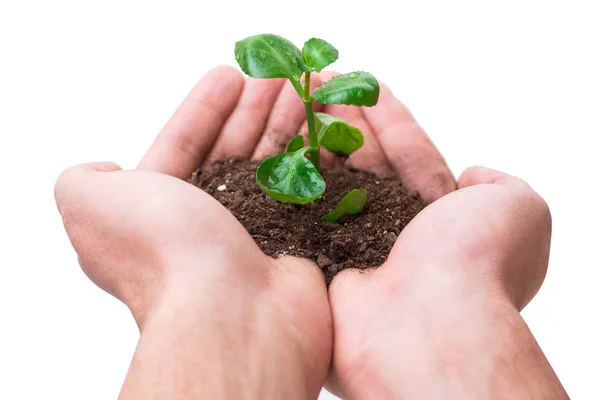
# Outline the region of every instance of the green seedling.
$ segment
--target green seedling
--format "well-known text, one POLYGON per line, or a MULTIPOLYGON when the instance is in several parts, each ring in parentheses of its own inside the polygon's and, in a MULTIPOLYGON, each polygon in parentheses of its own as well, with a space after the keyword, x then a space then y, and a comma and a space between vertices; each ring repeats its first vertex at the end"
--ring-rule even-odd
POLYGON ((359 189, 355 189, 350 192, 339 202, 334 210, 323 217, 323 221, 328 222, 336 222, 345 215, 351 215, 359 213, 364 207, 366 203, 367 193, 365 189, 361 188, 359 189))
MULTIPOLYGON (((262 34, 249 37, 236 43, 235 48, 235 57, 242 70, 248 75, 255 78, 288 78, 304 103, 307 118, 309 145, 305 145, 303 136, 298 135, 289 142, 284 153, 265 159, 256 171, 256 179, 261 190, 271 197, 279 201, 300 204, 310 203, 321 197, 325 190, 326 185, 319 171, 321 146, 336 155, 346 157, 362 147, 364 139, 360 130, 333 116, 313 111, 313 102, 317 101, 323 104, 340 104, 371 107, 377 103, 379 95, 378 81, 370 74, 365 72, 356 72, 340 75, 324 83, 311 93, 310 88, 311 73, 320 71, 338 59, 338 52, 333 46, 324 40, 313 38, 307 41, 301 51, 289 41, 279 36, 271 34, 262 34)), ((333 213, 349 213, 345 211, 337 211, 339 208, 359 212, 364 205, 366 194, 365 189, 358 189, 345 196, 333 213), (349 208, 341 203, 352 203, 353 207, 349 208), (359 203, 362 198, 362 207, 353 206, 359 203)))

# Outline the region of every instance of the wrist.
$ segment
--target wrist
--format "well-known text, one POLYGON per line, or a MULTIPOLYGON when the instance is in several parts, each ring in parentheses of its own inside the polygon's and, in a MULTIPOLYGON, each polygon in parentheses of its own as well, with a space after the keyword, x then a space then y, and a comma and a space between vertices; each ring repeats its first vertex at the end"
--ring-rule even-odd
POLYGON ((315 382, 302 338, 278 311, 281 300, 270 291, 272 267, 261 263, 271 263, 270 259, 262 257, 254 262, 248 258, 243 264, 229 258, 213 261, 212 265, 197 265, 193 268, 181 268, 167 277, 164 287, 156 303, 146 314, 140 328, 141 336, 132 365, 123 389, 122 399, 143 398, 146 393, 164 393, 164 398, 171 398, 182 389, 169 387, 171 381, 187 387, 189 398, 227 399, 231 398, 290 399, 306 399, 320 389, 323 381, 315 382), (262 271, 263 277, 238 276, 241 269, 262 271), (148 387, 148 377, 152 377, 153 384, 148 387))
POLYGON ((425 266, 417 272, 409 272, 398 290, 390 289, 393 294, 386 299, 387 307, 393 309, 373 330, 375 334, 361 351, 354 354, 342 377, 338 376, 339 381, 346 384, 339 390, 353 399, 422 398, 462 399, 467 398, 518 398, 563 399, 566 395, 531 333, 507 294, 491 278, 484 282, 472 278, 473 270, 468 280, 460 269, 436 268, 425 266))
POLYGON ((269 269, 264 264, 269 262, 264 255, 247 252, 244 258, 235 252, 221 252, 216 249, 201 249, 198 254, 186 254, 182 252, 154 257, 150 262, 153 266, 147 269, 150 273, 140 282, 131 282, 126 285, 126 296, 122 299, 130 310, 141 333, 149 319, 160 319, 160 310, 167 309, 175 304, 187 303, 192 304, 199 301, 198 293, 206 293, 217 289, 215 285, 220 286, 220 290, 247 291, 252 289, 257 290, 269 282, 269 269))

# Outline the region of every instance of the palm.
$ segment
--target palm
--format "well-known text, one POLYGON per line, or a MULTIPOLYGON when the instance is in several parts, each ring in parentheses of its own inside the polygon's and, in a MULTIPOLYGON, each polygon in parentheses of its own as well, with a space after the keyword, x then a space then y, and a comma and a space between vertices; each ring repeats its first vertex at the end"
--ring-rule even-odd
MULTIPOLYGON (((240 223, 215 199, 183 181, 191 176, 195 169, 211 160, 234 156, 259 157, 277 152, 285 145, 286 137, 295 135, 303 123, 303 107, 295 92, 281 80, 245 80, 239 72, 230 67, 219 67, 208 73, 192 91, 163 129, 134 171, 122 171, 116 166, 109 166, 109 173, 97 174, 93 164, 83 168, 76 167, 63 174, 56 187, 57 198, 67 229, 84 270, 96 284, 127 303, 135 314, 140 314, 138 304, 152 302, 154 296, 161 291, 160 282, 164 281, 166 261, 183 264, 183 260, 194 259, 209 265, 217 259, 235 259, 242 262, 231 262, 233 270, 219 271, 203 268, 208 273, 226 275, 228 282, 244 288, 270 274, 271 261, 260 250, 240 223), (81 224, 82 214, 87 221, 81 224)), ((326 300, 324 283, 315 277, 321 273, 313 266, 301 268, 305 263, 298 260, 279 260, 277 270, 283 283, 270 292, 275 301, 300 303, 326 300), (286 286, 298 284, 298 279, 309 279, 310 284, 302 286, 302 290, 286 291, 286 286), (277 297, 279 291, 286 292, 277 297)), ((300 316, 301 325, 319 325, 329 318, 329 308, 321 302, 321 308, 312 316, 300 316)), ((322 354, 327 360, 330 354, 322 354)))
MULTIPOLYGON (((434 286, 460 282, 457 286, 468 296, 482 289, 493 298, 503 296, 508 292, 514 304, 521 310, 539 289, 546 271, 549 250, 550 220, 546 204, 527 184, 516 178, 482 168, 473 168, 466 171, 459 181, 460 190, 455 192, 456 184, 442 157, 405 108, 384 88, 378 105, 371 109, 358 110, 340 106, 328 106, 327 111, 361 128, 365 134, 365 144, 371 142, 370 149, 357 151, 349 160, 356 167, 384 174, 388 167, 400 176, 404 184, 419 191, 430 204, 401 233, 385 264, 375 270, 360 274, 355 270, 345 270, 332 281, 329 294, 335 332, 333 359, 329 387, 336 393, 352 392, 350 386, 362 372, 370 368, 385 369, 390 349, 382 344, 394 344, 396 354, 406 354, 411 351, 420 351, 423 357, 428 349, 412 349, 410 343, 398 343, 397 332, 411 330, 406 326, 413 321, 418 325, 418 309, 403 310, 404 294, 414 290, 422 292, 435 293, 434 286), (465 268, 467 258, 476 258, 482 268, 476 271, 465 268)), ((432 295, 424 293, 426 306, 438 302, 432 295)))
MULTIPOLYGON (((198 305, 208 317, 199 319, 208 324, 218 321, 207 330, 241 346, 253 337, 265 350, 255 354, 274 356, 266 364, 280 371, 281 360, 293 359, 308 366, 292 373, 301 380, 313 382, 305 387, 307 397, 316 396, 326 376, 331 356, 331 318, 324 281, 319 268, 305 260, 289 258, 274 261, 262 253, 239 222, 211 196, 185 182, 197 167, 212 159, 238 155, 247 157, 279 151, 279 132, 294 134, 302 123, 295 101, 281 81, 244 81, 240 73, 231 68, 221 67, 209 72, 193 90, 164 128, 134 171, 122 171, 116 164, 106 163, 87 164, 69 169, 57 181, 55 196, 68 234, 79 256, 80 264, 94 282, 127 304, 141 327, 166 303, 203 300, 198 305)), ((256 347, 240 349, 251 353, 256 347)))

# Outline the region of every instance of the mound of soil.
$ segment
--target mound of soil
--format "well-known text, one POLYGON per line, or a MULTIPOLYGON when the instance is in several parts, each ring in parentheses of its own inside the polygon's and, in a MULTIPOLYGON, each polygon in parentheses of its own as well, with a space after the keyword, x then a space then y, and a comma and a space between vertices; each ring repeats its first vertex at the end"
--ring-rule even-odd
POLYGON ((308 258, 317 263, 323 271, 328 285, 337 273, 346 268, 366 268, 380 266, 386 259, 399 233, 427 204, 416 191, 408 191, 397 178, 381 178, 371 173, 352 169, 326 170, 321 173, 328 186, 322 198, 310 204, 300 205, 277 202, 261 192, 255 180, 255 173, 259 163, 238 158, 232 158, 216 162, 206 169, 196 171, 189 181, 212 196, 232 212, 247 230, 265 254, 274 257, 285 255, 308 258), (363 211, 356 215, 343 217, 338 223, 323 222, 322 217, 333 209, 345 194, 355 188, 365 188, 367 192, 367 203, 363 211))

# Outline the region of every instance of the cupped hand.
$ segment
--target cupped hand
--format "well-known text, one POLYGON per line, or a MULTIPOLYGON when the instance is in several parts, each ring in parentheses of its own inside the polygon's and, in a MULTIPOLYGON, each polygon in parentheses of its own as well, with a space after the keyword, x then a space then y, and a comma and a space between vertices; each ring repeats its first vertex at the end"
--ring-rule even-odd
POLYGON ((342 106, 327 106, 325 111, 345 119, 365 132, 366 150, 359 150, 348 160, 357 167, 381 173, 395 172, 409 188, 418 190, 430 204, 402 231, 386 262, 378 269, 366 271, 346 270, 336 276, 330 286, 329 295, 334 323, 334 350, 329 386, 331 390, 347 398, 450 398, 451 391, 439 387, 460 378, 432 375, 432 360, 438 360, 443 369, 455 363, 478 340, 485 336, 483 329, 478 333, 476 325, 486 318, 472 317, 491 310, 479 305, 493 303, 503 308, 521 310, 539 289, 546 272, 550 241, 551 219, 546 203, 522 180, 500 172, 480 167, 467 168, 456 184, 442 157, 405 107, 383 86, 378 106, 368 109, 353 109, 342 106), (464 349, 444 336, 454 335, 453 325, 467 324, 474 321, 471 332, 472 340, 464 349))
MULTIPOLYGON (((329 369, 332 342, 331 318, 324 281, 319 269, 307 261, 292 259, 273 260, 263 254, 240 223, 212 197, 184 181, 199 166, 209 160, 232 156, 258 156, 276 151, 282 142, 280 132, 297 132, 302 122, 302 106, 282 80, 245 80, 239 72, 229 67, 219 67, 208 73, 192 91, 163 129, 136 169, 125 171, 111 163, 94 163, 74 167, 64 172, 56 183, 55 196, 66 229, 85 273, 100 287, 123 301, 131 310, 142 332, 140 346, 144 349, 144 333, 148 327, 160 325, 155 331, 166 331, 185 321, 202 324, 202 337, 196 338, 203 360, 192 360, 196 374, 209 377, 224 372, 242 382, 255 377, 259 382, 248 383, 263 391, 259 398, 268 398, 265 388, 279 384, 287 387, 277 398, 316 398, 329 369), (259 371, 265 376, 280 377, 263 382, 259 371)), ((131 383, 137 375, 135 358, 122 398, 144 398, 144 392, 128 396, 132 390, 152 390, 148 382, 131 383)), ((184 374, 177 381, 188 381, 191 388, 198 379, 184 374)), ((206 383, 202 394, 210 397, 206 383)))
MULTIPOLYGON (((332 350, 332 323, 323 279, 317 267, 301 260, 286 258, 274 261, 262 254, 246 231, 214 198, 184 182, 199 165, 235 155, 259 160, 282 151, 290 137, 306 130, 303 104, 290 84, 280 80, 246 80, 232 68, 220 67, 207 74, 187 97, 134 171, 123 171, 112 163, 87 164, 65 171, 57 183, 56 198, 66 228, 85 272, 96 284, 128 304, 143 333, 145 325, 165 316, 165 311, 194 303, 193 312, 202 316, 212 334, 205 338, 213 351, 239 355, 231 360, 242 374, 259 355, 269 354, 279 358, 269 365, 273 374, 285 374, 284 366, 294 364, 307 393, 287 393, 285 398, 316 394, 326 374, 332 350)), ((371 108, 314 105, 318 109, 341 118, 363 130, 365 145, 348 159, 354 167, 382 174, 397 173, 407 187, 417 189, 431 204, 402 232, 387 262, 377 270, 362 274, 352 270, 344 271, 333 280, 329 294, 335 334, 330 387, 339 394, 358 393, 375 365, 394 373, 398 366, 385 364, 402 348, 387 336, 405 330, 407 318, 420 310, 407 309, 407 292, 426 302, 447 297, 504 299, 518 310, 534 295, 544 275, 549 237, 549 217, 545 204, 523 181, 484 169, 470 169, 459 179, 460 191, 440 154, 403 105, 383 85, 378 106, 371 108)), ((315 87, 332 76, 325 74, 312 78, 315 87)), ((330 155, 323 153, 323 165, 332 164, 330 155)))

